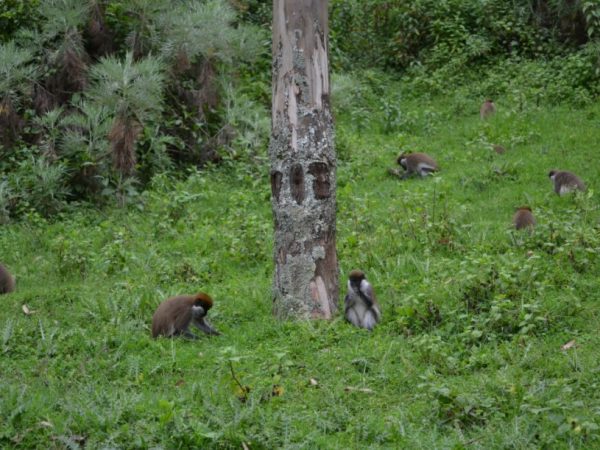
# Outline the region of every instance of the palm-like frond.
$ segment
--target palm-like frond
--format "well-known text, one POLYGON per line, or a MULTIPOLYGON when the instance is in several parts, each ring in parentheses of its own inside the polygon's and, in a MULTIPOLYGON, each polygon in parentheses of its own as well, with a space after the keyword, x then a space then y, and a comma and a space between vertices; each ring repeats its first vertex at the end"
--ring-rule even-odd
POLYGON ((32 52, 26 49, 18 48, 12 40, 7 43, 0 45, 0 97, 9 97, 14 104, 17 100, 17 93, 23 91, 23 86, 27 85, 36 78, 37 74, 36 68, 31 64, 32 52))
POLYGON ((42 26, 42 33, 45 40, 49 41, 59 37, 67 35, 74 29, 82 29, 86 22, 90 11, 90 6, 88 2, 80 0, 43 0, 40 6, 42 16, 46 19, 42 26))
POLYGON ((43 132, 43 136, 39 147, 42 149, 42 155, 49 160, 52 161, 57 157, 56 146, 62 131, 60 127, 61 117, 63 113, 63 107, 60 107, 47 111, 44 115, 34 118, 34 122, 43 132))
POLYGON ((129 52, 123 61, 113 57, 102 58, 100 62, 92 68, 91 73, 93 84, 87 94, 92 100, 114 112, 114 118, 108 136, 111 146, 111 154, 113 162, 113 166, 118 173, 124 176, 131 176, 135 169, 136 159, 135 146, 145 121, 150 120, 158 116, 162 108, 162 95, 164 79, 164 67, 160 60, 151 56, 137 61, 133 61, 133 53, 129 52))
POLYGON ((236 18, 236 14, 233 8, 226 2, 218 0, 202 1, 182 2, 177 6, 176 11, 170 11, 159 18, 159 25, 163 35, 163 42, 160 49, 160 54, 167 60, 171 61, 182 54, 186 55, 188 59, 193 60, 199 56, 227 61, 240 56, 257 55, 260 41, 259 37, 264 35, 255 29, 251 32, 245 27, 234 28, 232 24, 236 18), (237 53, 239 49, 243 50, 243 54, 237 53))
POLYGON ((256 149, 266 148, 270 129, 270 118, 263 106, 238 90, 230 83, 226 83, 222 88, 224 100, 223 105, 225 116, 224 122, 228 124, 234 128, 236 132, 235 140, 237 145, 236 146, 245 150, 249 153, 256 152, 256 149))
POLYGON ((107 136, 109 132, 112 120, 108 110, 104 107, 92 102, 81 102, 78 106, 78 112, 67 116, 62 121, 62 125, 67 128, 62 140, 61 146, 66 156, 77 161, 80 166, 85 165, 95 165, 105 159, 108 153, 108 145, 107 136))
POLYGON ((160 38, 157 27, 157 18, 164 14, 171 14, 173 10, 173 5, 171 1, 167 0, 155 0, 151 1, 143 0, 131 0, 124 5, 126 14, 133 18, 131 31, 126 38, 126 43, 133 52, 135 59, 148 54, 159 45, 160 38))
POLYGON ((82 32, 89 18, 91 10, 91 3, 86 0, 42 0, 40 4, 41 15, 44 19, 39 33, 23 33, 20 37, 32 47, 37 49, 36 53, 41 59, 43 69, 46 73, 42 90, 38 90, 35 102, 37 111, 44 111, 66 103, 73 93, 82 91, 85 87, 87 82, 88 56, 84 48, 82 32))
POLYGON ((91 68, 92 85, 87 93, 88 97, 114 112, 116 116, 129 117, 135 117, 141 122, 156 116, 162 110, 164 77, 164 67, 160 59, 150 56, 134 63, 132 53, 128 52, 124 60, 113 57, 102 58, 100 62, 91 68))

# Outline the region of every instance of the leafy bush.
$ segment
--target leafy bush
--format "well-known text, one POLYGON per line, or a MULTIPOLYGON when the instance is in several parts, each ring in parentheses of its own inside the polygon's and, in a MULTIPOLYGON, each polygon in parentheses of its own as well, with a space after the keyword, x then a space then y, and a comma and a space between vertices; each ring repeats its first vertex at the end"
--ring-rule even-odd
MULTIPOLYGON (((32 207, 46 215, 60 209, 59 203, 69 200, 104 201, 114 199, 120 204, 127 203, 155 173, 171 169, 177 164, 203 164, 241 155, 249 162, 263 154, 268 128, 268 115, 255 96, 257 90, 241 90, 238 85, 241 78, 231 71, 234 67, 252 63, 257 55, 264 54, 265 34, 255 27, 237 23, 237 12, 225 2, 214 0, 176 3, 166 1, 150 2, 81 2, 70 0, 41 0, 31 16, 39 17, 31 25, 16 19, 21 12, 15 10, 14 23, 24 26, 9 33, 16 40, 0 44, 0 65, 2 93, 0 97, 0 166, 6 172, 16 174, 3 180, 2 214, 16 216, 32 207), (30 154, 41 157, 50 171, 42 181, 52 194, 21 192, 27 183, 15 175, 32 164, 30 154)), ((11 2, 16 7, 24 2, 11 2)))
POLYGON ((431 0, 422 0, 410 2, 395 1, 359 0, 346 1, 334 0, 331 7, 331 40, 335 66, 353 70, 359 67, 379 67, 405 70, 416 65, 424 65, 436 71, 449 64, 460 65, 482 65, 505 55, 533 58, 552 55, 565 46, 573 47, 586 43, 589 36, 594 36, 598 22, 596 15, 598 9, 592 2, 586 3, 558 1, 542 2, 523 0, 512 2, 453 0, 442 2, 431 0))
POLYGON ((0 3, 0 43, 9 40, 20 27, 25 26, 32 26, 36 21, 40 19, 38 6, 41 0, 5 0, 0 3))

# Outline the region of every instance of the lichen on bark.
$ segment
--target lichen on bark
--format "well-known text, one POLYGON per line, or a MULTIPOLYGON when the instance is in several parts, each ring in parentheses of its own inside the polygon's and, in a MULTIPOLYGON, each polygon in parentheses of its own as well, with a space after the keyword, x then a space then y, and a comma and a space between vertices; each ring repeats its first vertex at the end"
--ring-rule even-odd
POLYGON ((336 227, 335 219, 336 199, 335 193, 336 171, 333 122, 329 102, 329 91, 327 1, 313 0, 274 0, 273 17, 273 89, 272 132, 269 152, 271 168, 272 205, 275 228, 274 250, 275 270, 273 285, 273 310, 278 318, 331 318, 337 309, 338 287, 338 268, 335 245, 336 227))

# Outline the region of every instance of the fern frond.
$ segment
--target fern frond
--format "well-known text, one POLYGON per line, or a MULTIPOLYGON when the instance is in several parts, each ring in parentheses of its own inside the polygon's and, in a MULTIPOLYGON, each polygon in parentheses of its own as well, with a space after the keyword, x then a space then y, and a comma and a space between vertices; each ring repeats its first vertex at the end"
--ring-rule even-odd
MULTIPOLYGON (((32 52, 27 49, 18 48, 12 40, 4 44, 0 44, 0 96, 13 96, 17 92, 22 90, 23 85, 27 84, 35 80, 37 74, 37 70, 31 63, 33 56, 32 52)), ((12 97, 11 101, 16 101, 12 97)))
POLYGON ((162 111, 164 78, 164 66, 160 59, 150 56, 134 63, 132 54, 130 51, 123 60, 113 57, 102 58, 99 64, 92 67, 91 72, 92 84, 87 94, 90 99, 114 112, 115 116, 137 117, 142 122, 147 119, 155 116, 162 111))

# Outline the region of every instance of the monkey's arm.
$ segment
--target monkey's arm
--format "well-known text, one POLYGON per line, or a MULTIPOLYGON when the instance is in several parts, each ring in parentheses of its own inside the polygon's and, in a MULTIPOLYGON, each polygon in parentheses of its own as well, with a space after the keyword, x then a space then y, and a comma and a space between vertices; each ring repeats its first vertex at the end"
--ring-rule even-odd
POLYGON ((197 336, 186 329, 180 333, 179 334, 186 339, 195 340, 199 339, 198 336, 197 336))
POLYGON ((373 307, 375 296, 374 292, 371 285, 365 280, 363 280, 358 291, 361 298, 365 303, 369 309, 373 307))
POLYGON ((344 300, 345 306, 345 311, 346 313, 355 306, 356 302, 356 297, 354 296, 349 293, 347 294, 346 295, 344 300))
POLYGON ((219 335, 221 334, 209 325, 204 318, 200 318, 193 321, 194 326, 195 326, 199 329, 205 333, 209 335, 219 335))

